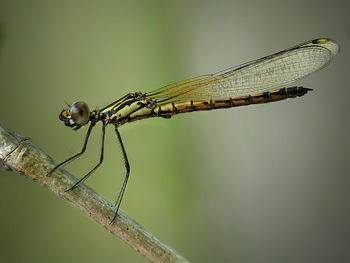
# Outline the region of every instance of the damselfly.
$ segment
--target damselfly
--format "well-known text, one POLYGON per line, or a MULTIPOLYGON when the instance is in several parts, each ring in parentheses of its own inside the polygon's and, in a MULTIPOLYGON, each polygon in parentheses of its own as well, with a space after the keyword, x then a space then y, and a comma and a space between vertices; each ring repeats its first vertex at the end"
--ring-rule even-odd
POLYGON ((86 148, 91 131, 97 122, 102 121, 102 142, 100 159, 97 165, 67 190, 71 190, 84 181, 99 167, 103 160, 105 129, 108 124, 113 124, 122 150, 126 169, 126 174, 115 204, 116 211, 111 223, 115 220, 123 197, 129 176, 130 168, 126 152, 118 128, 123 124, 137 120, 153 117, 169 118, 176 114, 190 112, 234 107, 239 106, 266 103, 302 96, 312 89, 299 86, 289 87, 291 83, 316 71, 326 66, 339 51, 339 45, 334 41, 327 38, 322 38, 303 43, 275 54, 258 59, 214 74, 201 76, 174 83, 151 92, 144 93, 138 92, 130 93, 101 109, 96 109, 90 112, 88 105, 84 102, 74 102, 69 109, 65 109, 60 113, 59 117, 66 125, 76 130, 90 122, 81 152, 54 167, 47 175, 51 174, 58 168, 66 165, 84 153, 86 148))

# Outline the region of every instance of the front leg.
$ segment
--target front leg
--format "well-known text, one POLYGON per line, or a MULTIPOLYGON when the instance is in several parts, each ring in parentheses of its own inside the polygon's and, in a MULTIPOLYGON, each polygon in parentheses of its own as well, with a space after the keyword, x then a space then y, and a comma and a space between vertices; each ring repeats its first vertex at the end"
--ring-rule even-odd
POLYGON ((105 123, 103 123, 102 130, 102 138, 101 147, 100 160, 98 164, 92 169, 83 177, 69 188, 65 190, 65 192, 69 191, 76 187, 78 185, 83 182, 99 167, 103 161, 104 151, 104 146, 105 132, 105 128, 107 124, 105 123))

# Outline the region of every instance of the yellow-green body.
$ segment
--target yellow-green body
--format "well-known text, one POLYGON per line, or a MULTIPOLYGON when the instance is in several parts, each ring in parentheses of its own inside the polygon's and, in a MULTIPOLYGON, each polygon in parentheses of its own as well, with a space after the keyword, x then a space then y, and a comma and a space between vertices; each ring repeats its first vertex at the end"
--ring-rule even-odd
POLYGON ((128 122, 153 117, 160 117, 169 118, 174 115, 182 113, 234 107, 278 101, 288 98, 294 98, 298 96, 302 96, 307 93, 310 89, 299 87, 290 87, 267 92, 234 98, 199 100, 190 100, 177 102, 159 103, 154 99, 152 99, 141 93, 132 93, 128 94, 119 100, 111 104, 99 111, 96 117, 104 120, 108 123, 112 123, 118 126, 128 122))

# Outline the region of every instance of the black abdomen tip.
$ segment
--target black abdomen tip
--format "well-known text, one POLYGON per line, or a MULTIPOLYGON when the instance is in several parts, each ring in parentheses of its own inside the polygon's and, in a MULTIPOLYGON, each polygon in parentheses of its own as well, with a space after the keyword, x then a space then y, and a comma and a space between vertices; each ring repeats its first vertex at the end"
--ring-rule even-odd
POLYGON ((313 91, 313 89, 301 87, 298 87, 297 90, 297 94, 298 96, 302 96, 306 94, 307 94, 308 91, 313 91))
POLYGON ((289 97, 295 97, 300 96, 298 97, 305 95, 308 91, 312 91, 312 89, 301 87, 303 86, 293 86, 295 87, 290 87, 286 90, 288 95, 286 96, 289 97))

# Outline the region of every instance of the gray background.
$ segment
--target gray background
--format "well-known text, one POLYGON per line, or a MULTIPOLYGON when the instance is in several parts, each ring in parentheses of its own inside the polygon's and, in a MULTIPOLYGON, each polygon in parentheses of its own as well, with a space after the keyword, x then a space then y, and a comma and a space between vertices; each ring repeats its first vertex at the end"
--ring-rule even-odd
MULTIPOLYGON (((28 136, 58 162, 80 150, 85 131, 74 132, 64 127, 57 117, 65 101, 86 100, 92 107, 103 106, 128 92, 149 91, 178 80, 214 72, 270 54, 314 38, 329 37, 338 41, 342 50, 328 67, 298 82, 315 90, 301 98, 274 103, 176 116, 172 120, 152 119, 125 125, 121 130, 132 167, 132 173, 122 207, 133 218, 193 262, 349 262, 350 234, 349 124, 349 95, 350 25, 348 1, 289 1, 25 1, 0 1, 0 51, 1 123, 23 135, 28 136)), ((1 171, 0 210, 0 255, 3 262, 83 262, 145 262, 143 258, 89 219, 41 187, 12 173, 1 171)), ((111 201, 115 199, 124 171, 115 136, 111 127, 108 131, 105 163, 86 183, 111 201)), ((94 165, 98 157, 100 127, 96 127, 85 157, 70 166, 68 170, 78 177, 94 165)))

